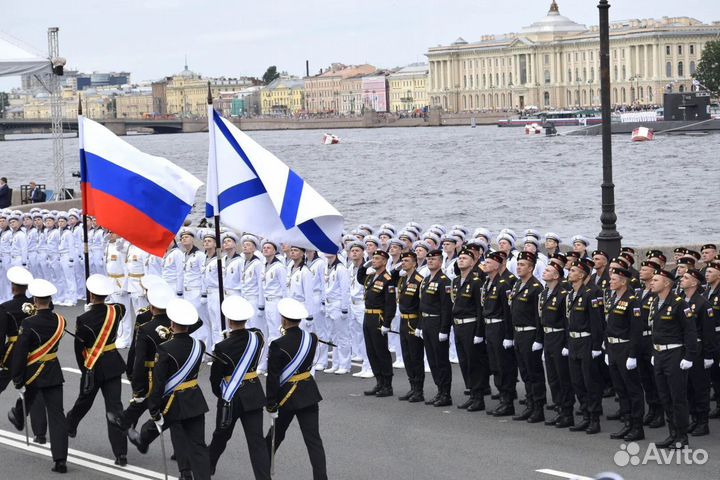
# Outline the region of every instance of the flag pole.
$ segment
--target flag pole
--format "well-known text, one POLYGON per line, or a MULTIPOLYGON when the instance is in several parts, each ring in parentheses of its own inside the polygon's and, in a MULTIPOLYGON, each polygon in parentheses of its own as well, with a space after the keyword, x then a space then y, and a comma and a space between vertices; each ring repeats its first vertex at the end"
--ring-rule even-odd
MULTIPOLYGON (((81 181, 82 215, 83 243, 84 265, 85 281, 90 275, 89 255, 88 236, 87 207, 87 197, 86 192, 82 188, 82 183, 87 181, 87 174, 86 170, 87 166, 85 161, 83 140, 82 133, 82 120, 83 116, 81 95, 78 93, 78 137, 80 149, 81 181)), ((86 288, 86 302, 90 304, 90 291, 86 288)))
MULTIPOLYGON (((221 307, 222 305, 224 298, 223 272, 222 269, 222 246, 220 234, 220 213, 219 206, 214 212, 214 225, 216 241, 217 273, 218 279, 219 301, 221 307)), ((214 148, 213 126, 214 122, 213 115, 213 103, 210 80, 208 83, 208 95, 207 99, 208 107, 208 115, 209 135, 211 144, 214 148)), ((221 331, 225 331, 226 327, 226 320, 221 308, 220 310, 221 331)), ((215 183, 217 186, 217 172, 215 169, 215 183)))

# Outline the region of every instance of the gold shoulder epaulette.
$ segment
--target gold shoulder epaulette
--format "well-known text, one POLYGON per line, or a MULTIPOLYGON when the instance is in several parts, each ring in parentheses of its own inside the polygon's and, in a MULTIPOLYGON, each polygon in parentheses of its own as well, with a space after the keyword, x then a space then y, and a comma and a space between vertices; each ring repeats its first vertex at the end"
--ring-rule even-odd
POLYGON ((676 297, 675 301, 680 301, 683 299, 679 296, 677 297, 676 297))
POLYGON ((534 283, 533 286, 536 287, 540 287, 540 284, 538 283, 534 283))
POLYGON ((386 272, 385 271, 384 277, 386 280, 390 280, 392 278, 391 275, 386 272))

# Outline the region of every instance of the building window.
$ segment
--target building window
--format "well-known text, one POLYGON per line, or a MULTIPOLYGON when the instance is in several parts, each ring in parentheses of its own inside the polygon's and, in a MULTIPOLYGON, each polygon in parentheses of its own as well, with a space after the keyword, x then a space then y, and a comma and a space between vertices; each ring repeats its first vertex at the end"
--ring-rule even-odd
POLYGON ((592 51, 590 51, 590 60, 591 62, 594 61, 594 52, 592 51))
POLYGON ((681 78, 684 76, 684 65, 682 61, 678 62, 677 72, 677 76, 681 78))
POLYGON ((685 91, 685 87, 684 85, 680 85, 679 88, 679 92, 682 93, 685 91))
POLYGON ((695 51, 695 47, 694 45, 690 45, 689 47, 690 55, 694 55, 695 51))
POLYGON ((668 45, 666 47, 666 55, 671 55, 671 47, 672 46, 668 45))
POLYGON ((626 67, 624 64, 622 67, 622 79, 623 81, 626 80, 627 76, 626 75, 626 67))
POLYGON ((570 69, 568 69, 568 83, 571 83, 572 81, 572 70, 570 69))
POLYGON ((594 67, 591 67, 590 72, 590 77, 589 79, 591 83, 594 83, 595 81, 594 73, 595 75, 594 67))
POLYGON ((667 62, 666 65, 666 76, 667 78, 671 78, 672 76, 672 64, 671 62, 667 62))
POLYGON ((653 100, 653 96, 652 87, 648 87, 648 98, 651 103, 653 100))
POLYGON ((623 104, 626 103, 626 91, 624 87, 622 88, 621 89, 621 100, 623 104))
POLYGON ((549 105, 550 107, 550 96, 549 92, 544 92, 544 106, 548 107, 549 105))
POLYGON ((615 81, 618 81, 619 79, 618 72, 618 68, 616 64, 614 67, 614 77, 615 81))
POLYGON ((695 75, 696 71, 696 65, 694 61, 691 61, 690 64, 690 73, 691 75, 695 75))
POLYGON ((550 72, 549 70, 545 70, 544 73, 544 83, 546 84, 550 84, 551 82, 551 77, 550 72))
POLYGON ((683 47, 682 45, 678 45, 678 55, 682 55, 683 53, 683 47))
POLYGON ((550 56, 546 54, 544 56, 544 65, 548 65, 550 60, 550 56))

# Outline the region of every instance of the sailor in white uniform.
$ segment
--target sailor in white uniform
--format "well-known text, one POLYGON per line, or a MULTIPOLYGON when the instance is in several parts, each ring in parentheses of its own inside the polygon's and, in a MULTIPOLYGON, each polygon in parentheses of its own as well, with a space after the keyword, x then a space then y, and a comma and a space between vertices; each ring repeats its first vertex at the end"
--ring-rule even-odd
POLYGON ((223 253, 224 274, 223 283, 224 293, 225 297, 230 296, 240 296, 242 292, 242 276, 243 256, 238 253, 237 249, 238 237, 234 232, 225 232, 221 234, 221 241, 223 253))
POLYGON ((311 310, 307 306, 313 304, 314 288, 314 276, 305 263, 305 257, 306 249, 298 246, 292 246, 289 250, 289 258, 291 263, 288 267, 287 286, 287 293, 288 297, 292 298, 306 305, 309 313, 309 316, 301 322, 300 327, 307 330, 310 322, 314 321, 311 310))
POLYGON ((57 214, 57 223, 60 236, 58 247, 59 257, 63 277, 62 288, 58 285, 58 293, 56 296, 59 305, 70 306, 75 305, 77 301, 77 288, 74 267, 75 260, 77 257, 75 239, 72 232, 68 227, 68 212, 62 211, 57 214))
POLYGON ((176 293, 177 297, 183 297, 183 274, 185 257, 184 253, 174 240, 168 247, 168 249, 161 260, 160 276, 176 293))
MULTIPOLYGON (((287 284, 288 271, 286 266, 283 261, 279 258, 278 251, 278 245, 269 239, 265 239, 262 243, 262 253, 265 260, 263 268, 263 287, 265 311, 264 310, 265 323, 267 331, 267 345, 281 336, 281 327, 282 321, 277 306, 279 300, 287 296, 288 282, 287 284)), ((267 347, 258 365, 258 371, 263 373, 267 371, 267 347)))
POLYGON ((248 321, 248 328, 257 328, 265 334, 267 331, 267 326, 264 313, 265 305, 265 296, 263 290, 263 278, 264 270, 263 261, 256 254, 258 248, 260 244, 259 239, 253 235, 247 234, 242 236, 240 240, 242 252, 242 272, 241 295, 252 305, 255 310, 255 316, 248 321))
POLYGON ((106 230, 97 224, 97 221, 93 216, 90 220, 92 227, 92 233, 89 232, 89 251, 91 266, 91 273, 105 274, 105 261, 104 254, 107 244, 109 235, 106 230))
MULTIPOLYGON (((201 298, 203 270, 205 265, 205 253, 198 249, 194 244, 195 238, 195 231, 189 228, 183 228, 179 234, 182 248, 184 252, 183 285, 183 298, 191 302, 197 311, 204 311, 201 298)), ((190 335, 197 339, 203 341, 207 344, 206 330, 203 326, 190 335)), ((203 322, 207 320, 202 318, 203 322)))
MULTIPOLYGON (((36 253, 35 260, 35 271, 31 271, 35 278, 39 278, 49 280, 50 276, 47 258, 47 253, 46 234, 43 219, 44 214, 40 211, 33 213, 33 224, 34 228, 37 233, 37 245, 35 249, 36 253)), ((29 257, 29 260, 32 266, 32 261, 29 257)))
MULTIPOLYGON (((308 249, 306 252, 306 264, 313 275, 313 296, 310 302, 306 302, 306 306, 314 320, 307 325, 309 331, 316 334, 320 338, 327 338, 328 335, 324 309, 325 303, 325 290, 324 286, 327 263, 325 256, 319 256, 317 251, 308 249)), ((315 370, 322 371, 327 367, 328 361, 328 346, 322 343, 317 346, 316 353, 316 361, 315 370)))
MULTIPOLYGON (((12 241, 12 231, 8 225, 8 220, 11 212, 3 209, 0 213, 0 278, 5 279, 7 270, 11 267, 11 258, 10 253, 12 241)), ((0 282, 0 302, 8 301, 12 298, 10 282, 0 282)))
MULTIPOLYGON (((367 378, 372 378, 373 375, 367 355, 362 327, 363 325, 365 305, 364 296, 364 285, 357 280, 357 273, 359 268, 362 267, 365 261, 365 256, 366 245, 373 245, 372 240, 365 243, 357 241, 350 244, 348 270, 350 289, 349 306, 352 359, 363 363, 360 371, 353 374, 354 377, 367 378)), ((370 270, 367 271, 371 274, 370 270)))
POLYGON ((332 366, 325 369, 325 373, 334 373, 340 375, 349 373, 351 369, 351 351, 349 318, 350 286, 348 269, 337 255, 327 254, 327 270, 324 277, 325 319, 326 326, 325 331, 326 338, 332 341, 337 347, 333 349, 332 366))
POLYGON ((201 304, 203 308, 200 310, 203 323, 202 329, 205 329, 205 342, 208 352, 213 352, 215 344, 222 341, 222 328, 220 314, 220 305, 218 271, 218 256, 217 243, 214 231, 207 229, 203 235, 203 247, 205 251, 205 259, 202 271, 201 304))
POLYGON ((76 291, 79 300, 85 299, 85 288, 86 284, 85 277, 84 240, 81 218, 82 216, 80 211, 76 209, 70 209, 68 212, 68 228, 73 234, 76 255, 74 263, 74 267, 76 291))

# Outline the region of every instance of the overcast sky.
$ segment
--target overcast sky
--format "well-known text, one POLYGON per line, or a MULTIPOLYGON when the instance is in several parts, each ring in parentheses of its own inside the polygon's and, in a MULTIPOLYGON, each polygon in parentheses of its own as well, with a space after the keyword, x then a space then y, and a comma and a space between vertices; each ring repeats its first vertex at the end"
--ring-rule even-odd
MULTIPOLYGON (((545 16, 551 0, 361 0, 267 0, 263 1, 221 0, 192 1, 172 0, 117 0, 112 2, 79 0, 68 2, 53 0, 2 0, 0 30, 46 53, 47 26, 60 26, 60 53, 68 59, 68 66, 85 72, 119 70, 131 71, 133 81, 152 80, 181 71, 187 53, 189 68, 205 76, 260 76, 269 64, 293 74, 304 75, 304 60, 309 59, 311 75, 332 62, 351 64, 367 62, 380 67, 392 67, 425 60, 424 54, 430 46, 450 43, 460 36, 469 41, 479 40, 481 35, 516 31, 545 16)), ((670 16, 691 16, 707 23, 720 20, 720 0, 611 0, 610 20, 670 16)), ((559 0, 560 13, 587 26, 598 24, 597 0, 559 0)), ((19 85, 19 77, 0 79, 0 90, 19 85)))

